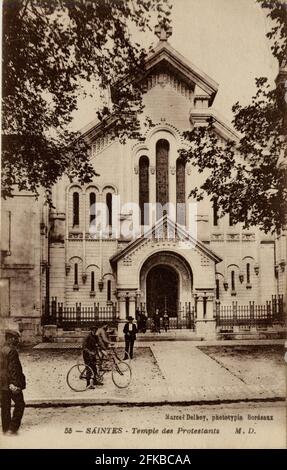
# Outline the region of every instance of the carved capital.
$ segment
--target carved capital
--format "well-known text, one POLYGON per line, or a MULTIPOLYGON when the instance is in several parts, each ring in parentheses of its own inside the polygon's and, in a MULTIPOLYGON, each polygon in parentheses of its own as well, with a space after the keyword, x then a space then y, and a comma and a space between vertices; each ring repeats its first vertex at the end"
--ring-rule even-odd
POLYGON ((170 171, 171 175, 175 175, 176 171, 176 167, 174 166, 170 166, 170 171))

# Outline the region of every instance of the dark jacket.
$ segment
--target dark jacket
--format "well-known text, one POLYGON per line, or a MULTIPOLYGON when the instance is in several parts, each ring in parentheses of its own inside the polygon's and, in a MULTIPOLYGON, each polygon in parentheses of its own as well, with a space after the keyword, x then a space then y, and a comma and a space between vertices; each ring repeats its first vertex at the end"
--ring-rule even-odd
POLYGON ((129 323, 126 323, 124 326, 123 332, 124 332, 126 339, 128 339, 135 340, 136 338, 137 328, 135 324, 133 322, 132 327, 132 331, 129 331, 129 323))
POLYGON ((91 333, 89 333, 87 337, 84 338, 83 343, 83 350, 88 350, 94 352, 98 350, 99 346, 97 337, 91 333))
POLYGON ((16 347, 6 344, 1 348, 0 361, 0 382, 1 390, 9 390, 9 385, 12 384, 21 389, 26 389, 26 383, 25 376, 23 373, 21 364, 18 353, 16 347))

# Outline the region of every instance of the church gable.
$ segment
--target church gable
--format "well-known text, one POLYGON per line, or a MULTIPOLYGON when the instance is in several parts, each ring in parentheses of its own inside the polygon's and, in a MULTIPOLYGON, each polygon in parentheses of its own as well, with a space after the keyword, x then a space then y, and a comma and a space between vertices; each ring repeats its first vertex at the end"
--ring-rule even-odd
POLYGON ((201 242, 192 237, 187 231, 174 222, 166 215, 161 219, 150 229, 144 234, 133 241, 120 252, 113 256, 110 260, 112 264, 115 264, 122 259, 124 265, 130 265, 132 261, 132 257, 143 248, 147 245, 151 245, 151 247, 156 247, 157 243, 162 248, 170 249, 175 248, 187 250, 194 250, 200 257, 202 266, 209 265, 210 261, 217 263, 221 262, 222 260, 218 255, 208 248, 201 242))
POLYGON ((170 46, 168 42, 161 40, 160 41, 154 52, 147 58, 146 65, 146 71, 142 80, 145 89, 149 89, 156 83, 168 83, 181 94, 183 94, 191 100, 204 99, 208 107, 212 105, 218 89, 218 84, 192 64, 187 61, 183 56, 170 46))

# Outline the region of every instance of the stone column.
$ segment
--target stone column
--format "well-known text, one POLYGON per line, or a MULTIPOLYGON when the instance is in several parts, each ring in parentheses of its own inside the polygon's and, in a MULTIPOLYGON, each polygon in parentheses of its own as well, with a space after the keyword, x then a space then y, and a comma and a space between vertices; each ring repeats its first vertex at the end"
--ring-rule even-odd
POLYGON ((129 315, 135 318, 136 314, 136 302, 137 296, 136 298, 136 293, 130 293, 129 296, 129 315))
POLYGON ((119 306, 119 317, 120 321, 125 321, 126 319, 126 293, 118 293, 117 298, 118 298, 119 306))
POLYGON ((117 295, 118 302, 119 308, 119 314, 118 333, 118 338, 119 340, 123 339, 123 326, 126 320, 126 292, 118 292, 117 295))
POLYGON ((201 292, 197 294, 197 307, 196 330, 196 335, 205 339, 216 339, 216 320, 214 316, 214 293, 206 291, 207 292, 201 292))

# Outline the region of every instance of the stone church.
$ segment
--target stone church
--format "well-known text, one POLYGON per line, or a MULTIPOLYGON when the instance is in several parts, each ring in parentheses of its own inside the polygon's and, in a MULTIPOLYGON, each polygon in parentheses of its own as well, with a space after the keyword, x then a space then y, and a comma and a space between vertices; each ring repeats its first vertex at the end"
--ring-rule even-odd
POLYGON ((79 327, 85 321, 102 320, 106 315, 123 322, 128 315, 135 316, 143 310, 150 319, 158 308, 161 315, 166 311, 174 328, 188 327, 188 318, 197 335, 203 338, 216 337, 216 310, 238 306, 263 306, 283 293, 286 281, 285 264, 286 258, 285 241, 272 234, 265 234, 254 227, 246 231, 241 224, 234 224, 231 216, 219 217, 216 205, 208 198, 196 204, 188 196, 194 184, 198 185, 202 177, 193 166, 180 161, 178 151, 183 145, 182 132, 195 126, 206 125, 210 115, 214 118, 215 129, 221 140, 236 140, 237 136, 232 128, 215 114, 213 107, 218 89, 218 84, 174 49, 168 41, 171 31, 158 28, 159 42, 146 60, 146 69, 142 81, 144 109, 143 121, 146 117, 154 124, 147 130, 143 130, 145 139, 140 142, 130 140, 124 144, 111 138, 111 133, 95 121, 81 131, 91 146, 91 161, 99 175, 90 184, 83 186, 63 178, 53 189, 53 209, 49 210, 41 197, 37 202, 32 195, 19 193, 2 204, 1 315, 5 325, 17 321, 24 336, 39 338, 49 326, 59 330, 64 324, 65 315, 79 327), (103 204, 106 208, 106 230, 93 224, 98 217, 97 206, 103 204), (164 210, 154 210, 155 203, 160 203, 164 210))

